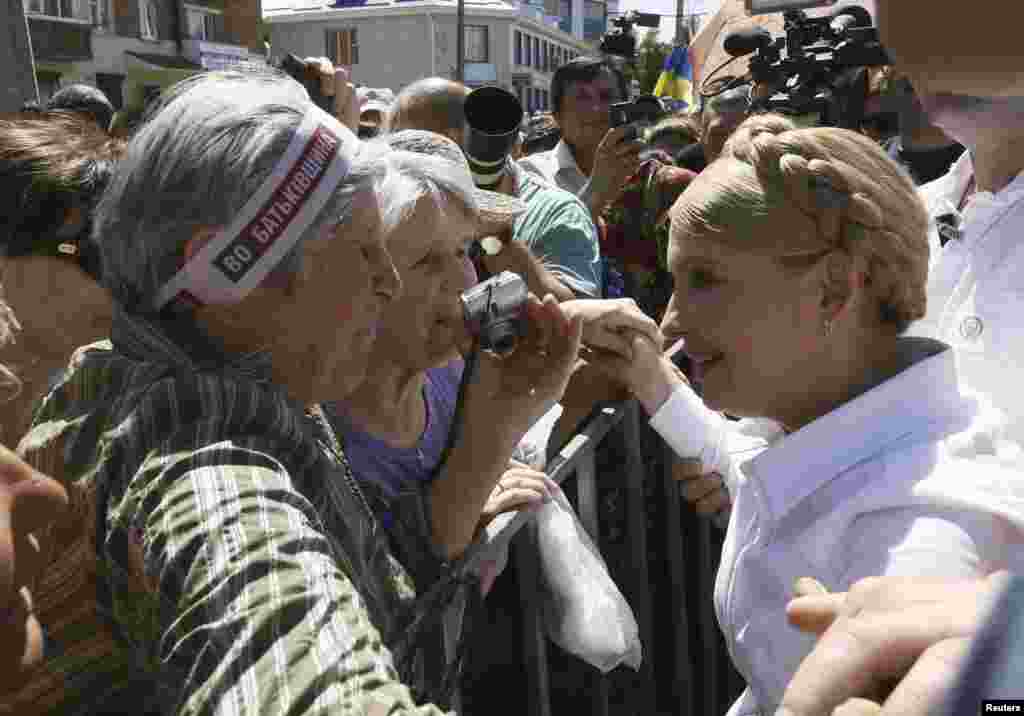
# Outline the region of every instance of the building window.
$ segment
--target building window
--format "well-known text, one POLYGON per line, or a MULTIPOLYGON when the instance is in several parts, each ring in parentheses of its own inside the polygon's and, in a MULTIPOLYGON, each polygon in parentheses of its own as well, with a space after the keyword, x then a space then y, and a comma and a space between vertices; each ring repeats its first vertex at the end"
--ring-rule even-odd
POLYGON ((326 30, 326 56, 336 65, 350 66, 358 64, 359 60, 357 30, 354 28, 342 30, 326 30))
POLYGON ((158 9, 155 0, 140 0, 139 5, 140 31, 140 35, 142 39, 153 40, 158 40, 158 9))
POLYGON ((515 31, 514 58, 514 65, 522 65, 522 43, 523 37, 521 31, 515 31))
POLYGON ((589 40, 597 39, 603 35, 607 28, 607 20, 606 7, 604 3, 593 0, 584 0, 584 39, 589 40))
POLYGON ((187 5, 185 7, 187 35, 191 39, 207 41, 214 41, 218 39, 218 27, 221 16, 219 11, 187 5))
POLYGON ((472 62, 485 63, 489 62, 488 41, 488 26, 465 25, 465 62, 472 62))
POLYGON ((540 46, 540 42, 538 37, 532 38, 533 52, 533 66, 539 70, 542 66, 541 61, 540 46))
POLYGON ((110 5, 110 0, 89 0, 90 7, 91 21, 94 27, 100 28, 104 28, 108 26, 111 18, 110 5))
POLYGON ((25 0, 24 7, 26 13, 85 22, 90 22, 90 8, 88 0, 25 0))

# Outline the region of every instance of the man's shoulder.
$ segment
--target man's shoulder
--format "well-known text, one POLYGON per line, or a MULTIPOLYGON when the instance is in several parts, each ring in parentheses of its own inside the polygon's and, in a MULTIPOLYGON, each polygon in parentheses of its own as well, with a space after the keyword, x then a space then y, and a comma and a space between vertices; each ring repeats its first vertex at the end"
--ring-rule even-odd
POLYGON ((541 176, 527 172, 522 172, 519 190, 520 198, 528 203, 536 200, 551 203, 577 205, 583 208, 582 202, 572 193, 555 185, 541 176))
POLYGON ((552 149, 546 151, 534 153, 529 156, 522 159, 518 160, 518 164, 524 169, 532 174, 546 177, 552 176, 557 172, 558 164, 556 149, 552 149))

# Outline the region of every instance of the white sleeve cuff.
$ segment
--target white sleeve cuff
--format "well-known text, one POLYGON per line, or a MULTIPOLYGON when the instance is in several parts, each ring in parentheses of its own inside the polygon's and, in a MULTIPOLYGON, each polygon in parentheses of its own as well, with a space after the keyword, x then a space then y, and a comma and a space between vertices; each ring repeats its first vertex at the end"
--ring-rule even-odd
POLYGON ((721 415, 709 409, 687 384, 678 387, 650 419, 650 424, 680 457, 700 460, 707 471, 725 475, 731 470, 731 460, 725 447, 726 421, 721 415))

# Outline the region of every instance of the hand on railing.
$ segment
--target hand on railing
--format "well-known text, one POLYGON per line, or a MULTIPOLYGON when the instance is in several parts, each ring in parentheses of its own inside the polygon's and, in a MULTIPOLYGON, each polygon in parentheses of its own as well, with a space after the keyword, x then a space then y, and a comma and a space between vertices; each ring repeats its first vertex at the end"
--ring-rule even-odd
POLYGON ((672 455, 672 476, 680 485, 680 491, 684 499, 693 506, 699 515, 710 518, 719 527, 723 529, 727 528, 731 510, 731 499, 722 476, 716 472, 705 472, 702 462, 698 459, 682 458, 672 455))
POLYGON ((550 500, 555 485, 545 473, 530 468, 525 464, 512 460, 508 469, 502 476, 492 492, 481 513, 480 528, 486 527, 494 518, 503 513, 522 510, 536 510, 542 504, 550 500))

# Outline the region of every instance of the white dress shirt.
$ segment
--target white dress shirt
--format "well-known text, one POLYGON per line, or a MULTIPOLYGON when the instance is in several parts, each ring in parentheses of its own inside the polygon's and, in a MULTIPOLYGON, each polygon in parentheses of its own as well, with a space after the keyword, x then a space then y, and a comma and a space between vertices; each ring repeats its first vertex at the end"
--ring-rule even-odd
MULTIPOLYGON (((750 450, 749 440, 756 431, 745 430, 744 455, 734 454, 733 508, 715 587, 715 610, 734 663, 749 687, 729 711, 729 716, 774 713, 787 684, 815 641, 787 624, 785 611, 796 578, 815 577, 831 591, 844 591, 860 578, 877 575, 926 576, 956 578, 976 577, 1002 567, 1017 568, 1010 545, 1024 541, 1024 476, 995 464, 953 457, 945 445, 948 437, 969 428, 979 415, 978 400, 959 391, 953 351, 933 340, 906 338, 901 340, 916 360, 909 368, 790 435, 767 432, 760 452, 750 450)), ((669 423, 660 412, 651 421, 661 434, 689 429, 684 422, 669 423)))
POLYGON ((948 214, 960 217, 959 237, 941 247, 935 222, 930 236, 932 257, 928 289, 927 318, 911 327, 910 333, 935 338, 955 348, 962 385, 985 396, 991 406, 973 431, 959 439, 958 454, 992 455, 1021 467, 1021 447, 1024 443, 1024 330, 1024 172, 998 193, 978 192, 967 203, 962 213, 957 211, 975 170, 969 152, 965 152, 946 176, 920 188, 932 218, 948 214))
POLYGON ((561 139, 554 149, 534 154, 519 160, 520 166, 544 179, 555 186, 578 196, 589 180, 580 170, 568 145, 561 139))

